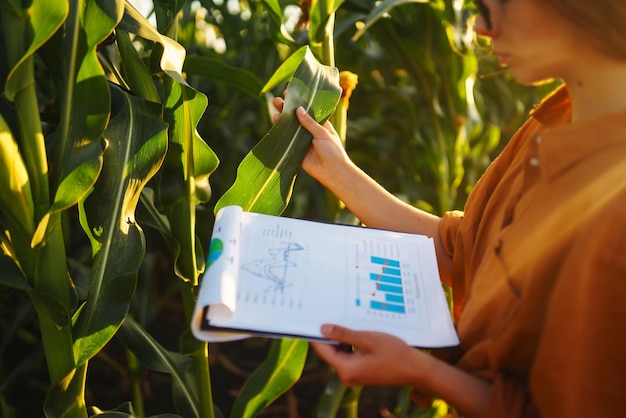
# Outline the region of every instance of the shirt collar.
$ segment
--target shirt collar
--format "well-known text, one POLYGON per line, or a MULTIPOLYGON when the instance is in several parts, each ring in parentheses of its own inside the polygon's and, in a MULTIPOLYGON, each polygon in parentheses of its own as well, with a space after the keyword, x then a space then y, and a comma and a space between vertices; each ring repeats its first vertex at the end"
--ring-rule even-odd
POLYGON ((552 178, 584 159, 600 151, 626 144, 626 111, 589 119, 574 123, 569 123, 571 116, 571 103, 567 90, 563 85, 541 103, 539 107, 532 112, 532 117, 545 126, 536 138, 538 162, 542 176, 546 179, 552 178))

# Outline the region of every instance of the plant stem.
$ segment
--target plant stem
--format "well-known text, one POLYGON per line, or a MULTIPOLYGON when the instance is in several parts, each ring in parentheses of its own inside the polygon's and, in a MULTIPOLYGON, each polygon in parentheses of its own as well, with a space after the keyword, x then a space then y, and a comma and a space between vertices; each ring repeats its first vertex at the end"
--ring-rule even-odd
POLYGON ((199 393, 200 401, 200 405, 199 405, 202 417, 213 418, 215 417, 210 376, 208 349, 208 343, 204 342, 201 345, 201 349, 194 356, 199 393))
POLYGON ((135 354, 127 348, 126 351, 127 366, 128 376, 130 381, 132 405, 136 415, 145 417, 143 397, 141 386, 141 376, 142 368, 135 354))

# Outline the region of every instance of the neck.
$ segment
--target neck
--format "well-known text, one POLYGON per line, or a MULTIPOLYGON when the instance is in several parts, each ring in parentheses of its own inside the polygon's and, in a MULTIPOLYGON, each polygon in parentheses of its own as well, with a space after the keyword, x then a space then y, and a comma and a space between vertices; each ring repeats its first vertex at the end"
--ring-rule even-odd
POLYGON ((576 121, 626 110, 626 61, 618 61, 608 58, 600 60, 594 60, 592 65, 582 65, 572 70, 570 74, 563 78, 568 88, 572 103, 572 122, 576 121))

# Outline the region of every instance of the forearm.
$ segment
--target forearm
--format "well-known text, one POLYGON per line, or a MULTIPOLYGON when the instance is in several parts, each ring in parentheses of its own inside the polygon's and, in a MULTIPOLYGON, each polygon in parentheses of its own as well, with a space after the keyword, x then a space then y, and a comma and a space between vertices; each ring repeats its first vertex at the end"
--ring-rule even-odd
POLYGON ((422 234, 432 237, 438 235, 439 217, 417 209, 395 197, 376 182, 353 163, 349 163, 339 167, 329 180, 324 181, 324 185, 336 196, 343 201, 353 214, 365 224, 370 227, 422 234))
MULTIPOLYGON (((421 363, 426 365, 422 370, 416 370, 416 375, 412 384, 418 392, 442 399, 454 407, 467 418, 478 418, 483 416, 491 393, 491 383, 457 368, 432 356, 428 356, 428 360, 421 363)), ((425 356, 425 353, 415 350, 415 354, 425 356)), ((413 362, 406 362, 412 364, 421 364, 413 362)))
POLYGON ((420 210, 402 201, 391 194, 355 165, 351 162, 333 168, 333 172, 324 179, 319 179, 333 194, 343 201, 349 210, 364 224, 369 227, 426 235, 433 238, 438 258, 440 273, 443 278, 448 276, 451 266, 451 258, 444 252, 439 231, 439 217, 420 210))

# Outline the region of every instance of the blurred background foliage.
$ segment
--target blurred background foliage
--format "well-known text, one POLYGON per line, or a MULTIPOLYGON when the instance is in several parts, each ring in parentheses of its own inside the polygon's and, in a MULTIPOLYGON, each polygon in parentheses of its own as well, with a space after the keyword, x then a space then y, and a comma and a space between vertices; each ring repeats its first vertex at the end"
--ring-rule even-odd
MULTIPOLYGON (((473 3, 460 0, 398 1, 344 0, 334 15, 334 66, 358 75, 358 84, 349 101, 346 147, 352 159, 375 179, 402 199, 437 214, 462 207, 473 184, 527 116, 529 111, 555 84, 531 87, 517 85, 506 70, 501 69, 489 53, 489 44, 472 36, 473 3), (377 19, 367 19, 374 10, 377 19), (371 22, 362 33, 364 22, 371 22)), ((271 97, 282 94, 282 86, 265 96, 253 94, 297 47, 309 43, 308 23, 302 16, 312 2, 303 1, 220 0, 180 1, 155 0, 136 4, 150 17, 160 32, 173 36, 187 50, 186 79, 190 86, 208 97, 208 105, 196 129, 221 162, 211 177, 211 199, 197 207, 196 229, 203 248, 208 249, 214 203, 233 184, 240 161, 271 127, 271 97), (194 60, 200 56, 216 67, 227 64, 227 69, 206 74, 194 60), (248 82, 245 86, 227 78, 228 67, 245 71, 248 82)), ((360 388, 347 390, 315 355, 309 352, 300 381, 258 415, 271 417, 348 416, 445 416, 449 409, 437 401, 430 409, 417 408, 409 402, 407 388, 360 388)), ((3 337, 0 343, 0 415, 5 417, 40 416, 49 384, 37 329, 37 320, 23 295, 0 288, 0 323, 3 337)), ((88 405, 97 405, 101 410, 113 409, 131 399, 147 416, 178 411, 172 400, 171 375, 139 366, 137 359, 115 338, 90 361, 85 397, 88 405)), ((167 243, 156 229, 145 228, 146 248, 131 312, 166 350, 185 352, 178 345, 189 324, 167 243)), ((266 358, 271 349, 269 341, 259 338, 211 346, 209 353, 213 398, 223 416, 229 416, 244 383, 266 358)), ((285 215, 311 219, 356 222, 321 186, 301 172, 285 215)), ((67 246, 86 259, 90 255, 84 237, 76 238, 76 230, 70 230, 67 246)), ((79 289, 86 289, 84 268, 78 255, 70 260, 72 275, 79 289)), ((149 65, 153 42, 135 39, 135 46, 149 65)), ((147 217, 140 204, 137 218, 147 217)))

